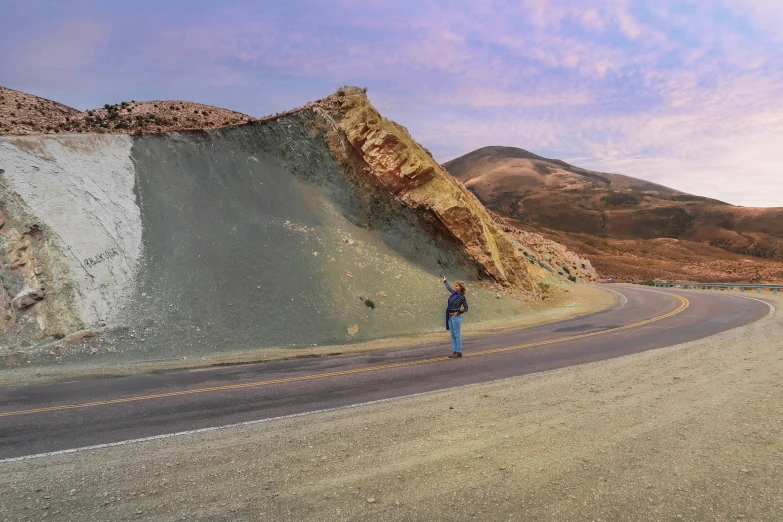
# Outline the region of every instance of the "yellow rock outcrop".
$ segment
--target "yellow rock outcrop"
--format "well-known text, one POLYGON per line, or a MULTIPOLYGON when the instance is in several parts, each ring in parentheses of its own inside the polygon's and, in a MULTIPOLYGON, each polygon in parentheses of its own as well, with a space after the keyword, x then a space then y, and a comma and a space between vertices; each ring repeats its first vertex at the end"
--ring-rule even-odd
POLYGON ((413 139, 406 128, 382 117, 369 101, 363 89, 350 87, 342 89, 320 104, 363 162, 364 173, 403 203, 413 208, 432 212, 445 227, 464 247, 468 253, 487 274, 503 285, 534 291, 538 290, 523 259, 507 236, 501 231, 480 202, 469 191, 434 160, 430 153, 413 139))

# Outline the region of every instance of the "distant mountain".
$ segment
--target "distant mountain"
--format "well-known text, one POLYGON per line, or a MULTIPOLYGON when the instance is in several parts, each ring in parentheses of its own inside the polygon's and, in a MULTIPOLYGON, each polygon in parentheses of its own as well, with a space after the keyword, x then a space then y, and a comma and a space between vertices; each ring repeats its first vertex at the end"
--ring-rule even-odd
MULTIPOLYGON (((771 261, 749 271, 747 261, 730 256, 739 267, 710 273, 714 277, 723 272, 724 279, 745 278, 756 279, 783 278, 783 271, 779 262, 783 260, 783 208, 745 208, 675 190, 661 185, 623 175, 594 172, 574 166, 560 160, 545 158, 522 149, 510 147, 485 147, 443 164, 445 168, 475 194, 489 209, 519 225, 549 230, 552 238, 591 258, 599 273, 631 280, 641 271, 620 269, 613 257, 639 253, 643 242, 665 238, 713 247, 700 254, 701 261, 724 259, 728 253, 771 261), (631 241, 624 247, 608 247, 608 240, 631 241), (601 263, 601 255, 608 255, 612 251, 613 263, 601 263), (588 243, 604 245, 589 248, 588 243)), ((674 270, 665 270, 667 275, 691 279, 699 274, 674 270)), ((667 257, 668 262, 678 262, 667 257)))

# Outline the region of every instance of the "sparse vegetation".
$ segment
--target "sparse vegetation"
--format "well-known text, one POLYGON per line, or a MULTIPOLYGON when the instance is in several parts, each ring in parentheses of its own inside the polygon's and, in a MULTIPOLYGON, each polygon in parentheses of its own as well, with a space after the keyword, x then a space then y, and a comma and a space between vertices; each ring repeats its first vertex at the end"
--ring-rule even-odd
POLYGON ((547 175, 552 174, 553 170, 545 164, 540 162, 533 162, 533 167, 535 171, 542 175, 547 175))

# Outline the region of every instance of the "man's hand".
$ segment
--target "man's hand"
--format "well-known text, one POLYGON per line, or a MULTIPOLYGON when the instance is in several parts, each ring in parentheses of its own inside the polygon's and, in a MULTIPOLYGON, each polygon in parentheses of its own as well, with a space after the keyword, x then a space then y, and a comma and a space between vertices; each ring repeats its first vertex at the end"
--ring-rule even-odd
POLYGON ((445 276, 441 276, 443 282, 445 282, 447 279, 445 276))
POLYGON ((452 312, 450 315, 453 317, 457 317, 459 314, 456 312, 452 312))

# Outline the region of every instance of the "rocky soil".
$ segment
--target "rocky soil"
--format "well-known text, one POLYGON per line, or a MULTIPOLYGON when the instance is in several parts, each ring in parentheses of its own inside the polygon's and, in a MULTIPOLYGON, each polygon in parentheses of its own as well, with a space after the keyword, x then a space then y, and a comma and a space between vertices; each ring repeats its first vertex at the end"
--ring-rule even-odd
POLYGON ((229 110, 197 103, 172 100, 138 102, 134 100, 113 104, 107 104, 102 107, 82 112, 58 103, 18 91, 0 87, 0 135, 58 134, 63 133, 112 133, 135 134, 198 130, 235 127, 249 123, 255 120, 244 114, 229 110))
POLYGON ((600 280, 601 278, 589 259, 578 254, 561 243, 549 239, 527 227, 520 228, 513 220, 491 213, 494 219, 510 237, 533 267, 542 269, 546 272, 574 282, 580 281, 593 282, 600 280))
MULTIPOLYGON (((544 373, 330 412, 74 454, 0 463, 0 519, 129 520, 536 520, 781 520, 783 514, 783 315, 779 312, 754 324, 699 341, 612 360, 544 373)), ((781 309, 783 297, 767 298, 781 309)))
POLYGON ((7 134, 13 134, 20 135, 46 132, 47 127, 56 128, 61 122, 65 122, 80 115, 78 110, 40 97, 6 88, 0 86, 0 135, 7 134))

